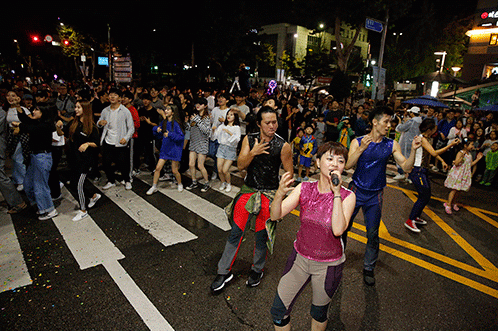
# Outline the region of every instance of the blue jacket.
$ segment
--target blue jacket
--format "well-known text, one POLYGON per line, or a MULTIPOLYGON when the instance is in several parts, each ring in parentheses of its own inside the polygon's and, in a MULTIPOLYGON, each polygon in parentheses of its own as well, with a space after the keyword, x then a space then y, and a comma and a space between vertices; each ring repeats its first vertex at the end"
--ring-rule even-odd
POLYGON ((168 136, 165 138, 163 134, 165 131, 157 132, 158 127, 162 128, 164 120, 157 126, 152 127, 153 133, 156 138, 162 138, 161 148, 159 157, 166 160, 181 161, 184 139, 184 134, 177 122, 166 122, 166 130, 168 132, 168 136))

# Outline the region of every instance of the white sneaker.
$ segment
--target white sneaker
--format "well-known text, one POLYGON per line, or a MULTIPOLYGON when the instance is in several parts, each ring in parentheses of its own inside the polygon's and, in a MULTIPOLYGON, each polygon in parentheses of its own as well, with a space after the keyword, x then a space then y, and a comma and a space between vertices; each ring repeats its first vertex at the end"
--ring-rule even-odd
POLYGON ((182 184, 178 184, 177 189, 179 192, 182 192, 184 189, 182 184))
POLYGON ((231 192, 231 190, 232 188, 230 183, 229 182, 226 186, 225 192, 226 191, 227 192, 231 192))
POLYGON ((221 191, 225 190, 227 183, 226 182, 222 182, 219 188, 220 192, 221 191))
POLYGON ((74 221, 76 222, 79 221, 88 216, 88 213, 86 212, 84 212, 80 210, 81 211, 78 211, 77 215, 71 220, 74 221))
POLYGON ((158 190, 156 186, 152 186, 146 193, 146 195, 151 195, 158 191, 158 190))
POLYGON ((434 166, 431 168, 432 171, 437 172, 439 171, 438 167, 434 166))
POLYGON ((54 210, 50 212, 40 216, 37 218, 41 221, 48 220, 52 218, 57 216, 58 214, 57 210, 55 208, 54 210))
POLYGON ((217 175, 216 172, 213 172, 211 176, 211 179, 212 181, 217 179, 217 175))
POLYGON ((107 190, 111 188, 116 186, 116 184, 114 183, 108 182, 105 186, 104 185, 102 189, 104 190, 107 190))
POLYGON ((392 179, 397 180, 401 180, 405 179, 405 175, 403 174, 399 174, 397 175, 392 179))
POLYGON ((88 208, 92 208, 101 197, 101 195, 96 193, 95 198, 94 197, 90 198, 90 200, 88 204, 88 208))
POLYGON ((24 190, 23 184, 20 184, 16 186, 17 190, 18 192, 19 190, 19 192, 24 190))
POLYGON ((126 182, 125 185, 125 189, 127 190, 131 190, 132 189, 132 185, 131 182, 126 182))

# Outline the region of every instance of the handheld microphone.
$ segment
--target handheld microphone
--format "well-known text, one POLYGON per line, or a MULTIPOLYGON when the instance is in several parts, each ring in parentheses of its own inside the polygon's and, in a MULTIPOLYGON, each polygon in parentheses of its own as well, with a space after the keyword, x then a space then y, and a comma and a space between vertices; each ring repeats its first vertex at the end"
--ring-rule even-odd
POLYGON ((338 175, 334 173, 331 170, 330 175, 332 182, 332 184, 335 186, 339 185, 340 180, 339 179, 338 175))

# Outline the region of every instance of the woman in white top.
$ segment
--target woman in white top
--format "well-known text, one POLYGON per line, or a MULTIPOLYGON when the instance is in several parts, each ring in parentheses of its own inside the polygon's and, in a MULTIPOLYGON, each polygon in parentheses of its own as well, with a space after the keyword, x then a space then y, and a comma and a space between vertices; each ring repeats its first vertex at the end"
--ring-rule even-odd
POLYGON ((231 183, 230 168, 232 164, 237 158, 237 145, 241 138, 240 120, 236 110, 230 110, 227 114, 225 121, 216 130, 214 134, 219 143, 217 154, 217 163, 218 173, 221 183, 220 190, 226 190, 226 192, 231 192, 231 183))

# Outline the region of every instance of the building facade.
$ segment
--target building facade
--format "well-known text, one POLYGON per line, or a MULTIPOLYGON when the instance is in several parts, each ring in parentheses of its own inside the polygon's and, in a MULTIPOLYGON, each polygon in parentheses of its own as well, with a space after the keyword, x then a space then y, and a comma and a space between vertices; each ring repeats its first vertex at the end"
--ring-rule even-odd
POLYGON ((498 75, 498 1, 494 0, 479 0, 475 14, 474 24, 472 29, 465 34, 470 37, 468 51, 464 58, 464 63, 462 71, 462 79, 469 81, 478 80, 488 78, 493 74, 498 75))
MULTIPOLYGON (((272 45, 277 58, 275 67, 259 70, 260 77, 276 78, 282 82, 284 73, 281 71, 282 65, 281 59, 284 53, 294 56, 298 60, 302 60, 310 52, 319 52, 322 48, 332 52, 335 50, 336 44, 334 32, 333 28, 312 30, 305 27, 286 23, 275 24, 262 26, 261 30, 258 32, 262 37, 263 42, 272 45)), ((368 29, 362 28, 355 44, 355 51, 360 54, 365 63, 369 57, 368 29)), ((348 45, 352 40, 356 31, 345 24, 342 24, 340 33, 342 42, 348 45)))

